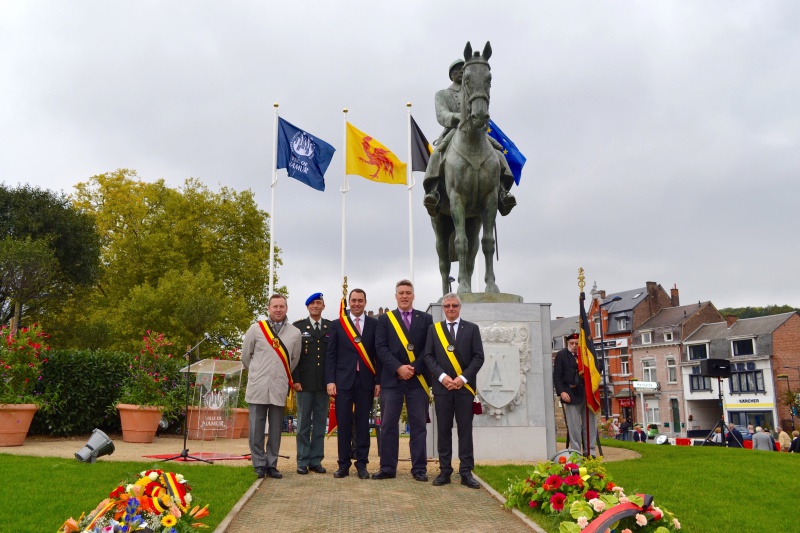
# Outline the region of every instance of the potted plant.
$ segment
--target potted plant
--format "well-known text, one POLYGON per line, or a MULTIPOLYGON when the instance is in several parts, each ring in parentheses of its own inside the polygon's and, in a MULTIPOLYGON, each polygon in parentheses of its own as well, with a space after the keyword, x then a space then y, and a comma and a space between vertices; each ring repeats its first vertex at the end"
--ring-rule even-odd
POLYGON ((31 328, 20 328, 16 333, 11 331, 5 326, 0 327, 0 446, 19 446, 23 444, 34 415, 38 407, 38 400, 33 393, 34 386, 41 378, 41 365, 48 360, 41 357, 42 351, 48 351, 50 347, 43 344, 47 336, 38 325, 34 324, 31 328))
POLYGON ((129 367, 129 373, 126 377, 121 388, 121 393, 115 406, 120 415, 123 433, 123 442, 152 443, 158 428, 158 424, 162 417, 175 418, 182 410, 185 390, 182 386, 178 374, 178 369, 182 361, 170 353, 171 342, 167 340, 163 334, 148 331, 143 338, 144 345, 129 367))

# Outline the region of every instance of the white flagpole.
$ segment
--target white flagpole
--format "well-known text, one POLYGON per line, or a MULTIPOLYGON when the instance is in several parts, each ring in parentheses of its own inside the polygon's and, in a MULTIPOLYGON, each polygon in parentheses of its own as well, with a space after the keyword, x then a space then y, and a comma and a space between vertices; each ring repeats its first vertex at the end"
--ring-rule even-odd
POLYGON ((273 156, 273 173, 271 187, 270 231, 269 269, 269 297, 274 293, 274 253, 275 231, 275 190, 278 182, 277 163, 278 125, 278 109, 279 105, 276 101, 274 104, 274 133, 273 156))
POLYGON ((412 131, 411 124, 411 109, 412 105, 409 101, 407 104, 408 118, 407 122, 408 126, 408 130, 407 147, 408 151, 407 176, 408 202, 409 236, 410 281, 414 284, 414 252, 413 229, 413 188, 415 184, 413 176, 413 162, 411 148, 412 145, 411 140, 412 131))
POLYGON ((345 281, 345 264, 346 242, 346 194, 349 190, 349 184, 347 178, 347 117, 348 109, 344 107, 343 112, 344 121, 343 126, 344 130, 343 171, 344 169, 342 185, 340 189, 342 193, 342 231, 341 254, 341 272, 342 280, 345 281))

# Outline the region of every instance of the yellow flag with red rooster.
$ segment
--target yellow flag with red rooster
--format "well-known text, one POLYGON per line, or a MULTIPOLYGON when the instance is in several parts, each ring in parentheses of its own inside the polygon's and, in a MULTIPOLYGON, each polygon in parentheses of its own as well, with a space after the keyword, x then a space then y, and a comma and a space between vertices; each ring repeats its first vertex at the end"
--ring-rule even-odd
POLYGON ((403 162, 382 144, 375 139, 356 128, 348 122, 346 126, 346 174, 351 174, 361 176, 371 181, 392 184, 407 184, 407 166, 403 162))

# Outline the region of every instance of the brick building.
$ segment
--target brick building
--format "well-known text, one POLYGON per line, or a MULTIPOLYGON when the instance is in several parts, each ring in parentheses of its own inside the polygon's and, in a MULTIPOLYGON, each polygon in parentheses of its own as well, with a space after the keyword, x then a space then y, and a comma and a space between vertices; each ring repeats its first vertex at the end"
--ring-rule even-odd
MULTIPOLYGON (((630 349, 633 332, 643 323, 664 308, 679 306, 679 295, 677 287, 671 289, 671 295, 657 282, 647 282, 645 287, 606 295, 605 291, 599 290, 595 284, 591 292, 592 298, 587 314, 593 322, 593 333, 596 352, 601 366, 603 366, 603 355, 605 351, 609 411, 610 417, 623 415, 621 403, 628 405, 630 402, 629 395, 623 394, 622 389, 630 386, 630 349), (601 327, 603 340, 601 349, 601 327)), ((601 382, 601 401, 605 407, 605 391, 601 382)))
POLYGON ((687 419, 683 391, 683 378, 680 368, 684 339, 705 323, 721 321, 722 317, 711 302, 699 302, 695 304, 664 308, 634 330, 631 346, 631 361, 629 367, 633 377, 639 382, 656 383, 658 387, 656 391, 632 392, 627 388, 620 392, 623 415, 632 417, 633 421, 645 424, 655 423, 659 425, 659 432, 672 436, 685 436, 687 419), (623 399, 628 399, 630 406, 623 399))

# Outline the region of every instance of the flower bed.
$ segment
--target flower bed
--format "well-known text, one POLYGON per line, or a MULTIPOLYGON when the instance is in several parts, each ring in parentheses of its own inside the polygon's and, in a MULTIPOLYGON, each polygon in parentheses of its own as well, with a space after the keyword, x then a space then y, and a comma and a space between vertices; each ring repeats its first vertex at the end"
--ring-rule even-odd
POLYGON ((181 474, 159 470, 142 471, 136 480, 121 483, 91 512, 82 514, 77 520, 70 518, 59 528, 59 532, 68 533, 76 532, 111 533, 135 531, 172 533, 208 527, 199 520, 208 515, 208 505, 201 508, 197 505, 191 507, 192 499, 191 488, 181 474))
POLYGON ((680 523, 669 511, 657 507, 649 500, 646 506, 642 495, 626 494, 623 488, 615 485, 613 481, 606 473, 601 461, 572 454, 570 458, 562 457, 556 462, 550 461, 539 463, 526 479, 511 484, 508 491, 506 506, 532 509, 536 512, 556 515, 560 522, 559 533, 576 533, 586 528, 601 514, 619 504, 634 504, 640 508, 640 512, 619 519, 607 529, 617 533, 649 532, 662 533, 680 530, 680 523))

